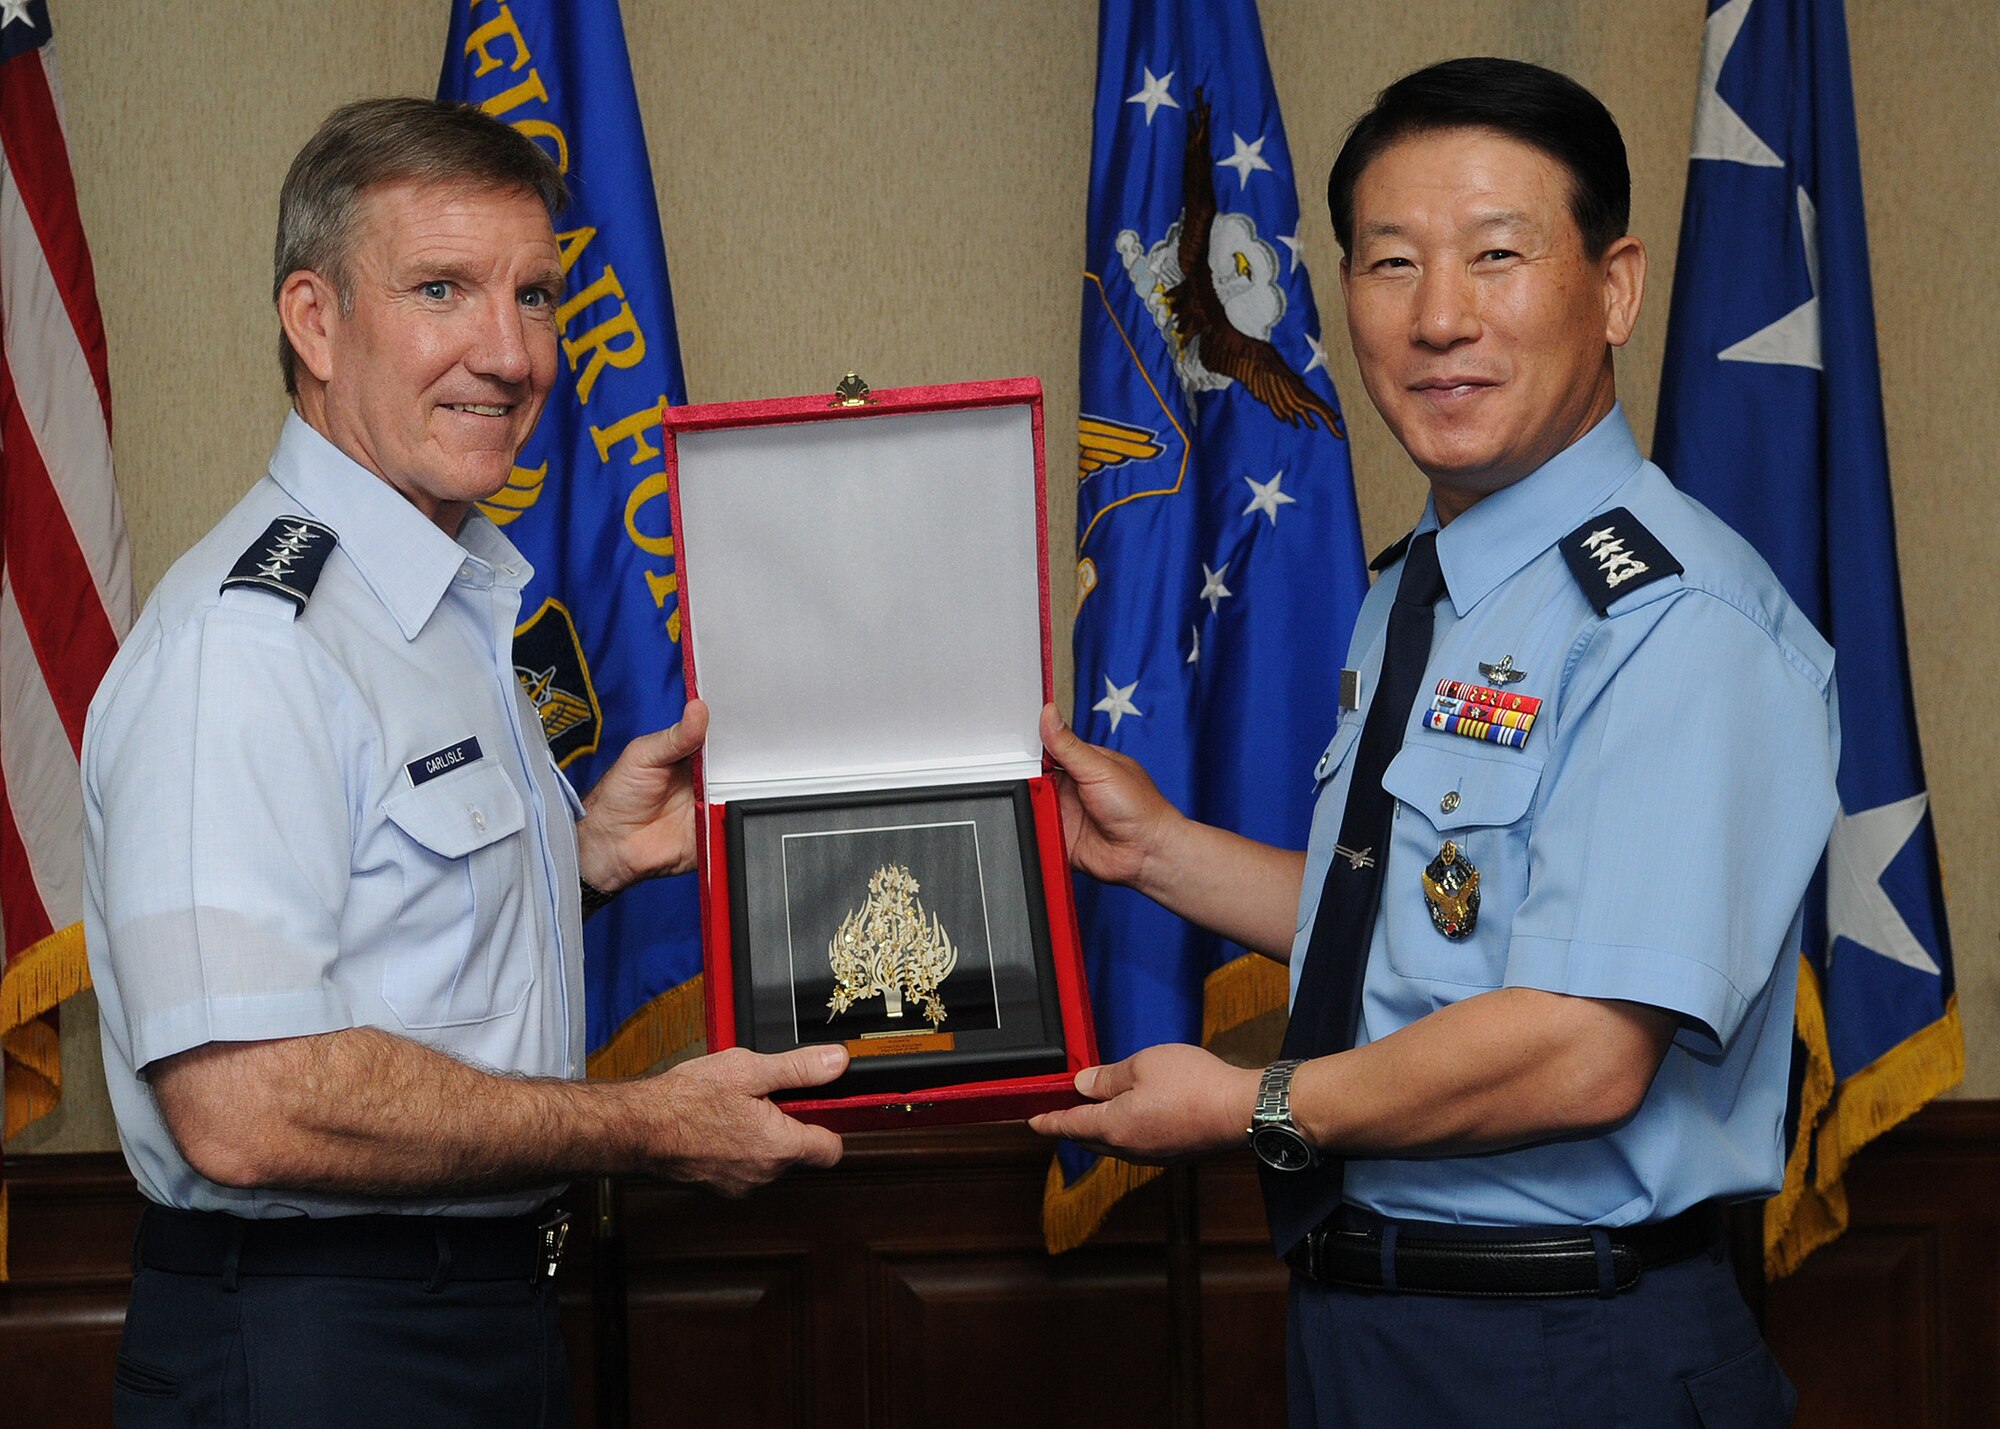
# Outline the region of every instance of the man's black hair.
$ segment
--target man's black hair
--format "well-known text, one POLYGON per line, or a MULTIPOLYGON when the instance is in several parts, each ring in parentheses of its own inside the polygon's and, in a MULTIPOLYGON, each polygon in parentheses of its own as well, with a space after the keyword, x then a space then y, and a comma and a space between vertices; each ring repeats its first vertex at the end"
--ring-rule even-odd
POLYGON ((1587 256, 1595 260, 1628 229, 1631 179, 1623 139, 1611 114, 1591 92, 1562 74, 1527 62, 1493 57, 1468 57, 1438 63, 1401 78, 1379 93, 1375 105, 1351 127, 1328 179, 1328 201, 1336 237, 1344 253, 1352 251, 1355 186, 1362 171, 1393 143, 1418 134, 1465 127, 1490 130, 1532 146, 1564 166, 1571 178, 1569 204, 1587 256))

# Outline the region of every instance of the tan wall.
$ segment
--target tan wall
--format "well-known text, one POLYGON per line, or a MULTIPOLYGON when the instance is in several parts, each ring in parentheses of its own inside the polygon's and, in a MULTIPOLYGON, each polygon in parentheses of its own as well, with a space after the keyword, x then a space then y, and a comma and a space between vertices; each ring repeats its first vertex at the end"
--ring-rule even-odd
MULTIPOLYGON (((697 402, 826 389, 851 365, 882 386, 1034 373, 1047 387, 1055 552, 1071 542, 1063 435, 1072 430, 1096 7, 1085 0, 882 0, 841 6, 685 0, 625 7, 640 96, 655 158, 689 387, 697 402)), ((268 263, 275 194, 288 158, 332 105, 365 93, 430 91, 444 38, 445 5, 379 0, 304 7, 271 0, 165 9, 141 0, 53 0, 73 156, 109 331, 119 470, 141 594, 259 473, 283 407, 273 365, 268 263)), ((2000 762, 1980 720, 1955 716, 1953 696, 2000 670, 2000 626, 1983 591, 2000 549, 1995 503, 1977 498, 2000 438, 2000 361, 1985 329, 1990 236, 2000 224, 2000 164, 1989 138, 2000 126, 2000 35, 1987 0, 1849 0, 1850 23, 1918 708, 1947 875, 1970 1054, 1967 1094, 2000 1096, 2000 883, 1985 866, 1978 831, 2000 824, 2000 762)), ((1341 131, 1378 88, 1409 68, 1456 53, 1510 54, 1567 69, 1602 95, 1624 126, 1635 172, 1634 226, 1653 251, 1651 301, 1620 377, 1643 446, 1649 444, 1692 111, 1702 7, 1607 0, 1435 0, 1420 11, 1313 0, 1263 0, 1267 37, 1307 215, 1303 231, 1351 420, 1366 539, 1373 550, 1406 526, 1421 499, 1420 480, 1371 414, 1341 340, 1333 242, 1318 193, 1341 131)), ((67 1104, 10 1149, 86 1149, 113 1144, 86 998, 66 1023, 67 1104)), ((1057 556, 1058 623, 1066 622, 1072 572, 1057 556)))

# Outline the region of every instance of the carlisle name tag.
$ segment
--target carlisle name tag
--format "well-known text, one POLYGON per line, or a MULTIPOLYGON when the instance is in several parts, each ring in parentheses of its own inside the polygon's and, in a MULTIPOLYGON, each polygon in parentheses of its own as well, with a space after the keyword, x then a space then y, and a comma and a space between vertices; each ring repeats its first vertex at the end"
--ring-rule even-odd
POLYGON ((406 765, 406 772, 413 787, 417 786, 459 767, 477 761, 483 757, 477 737, 469 737, 458 742, 412 761, 406 765))

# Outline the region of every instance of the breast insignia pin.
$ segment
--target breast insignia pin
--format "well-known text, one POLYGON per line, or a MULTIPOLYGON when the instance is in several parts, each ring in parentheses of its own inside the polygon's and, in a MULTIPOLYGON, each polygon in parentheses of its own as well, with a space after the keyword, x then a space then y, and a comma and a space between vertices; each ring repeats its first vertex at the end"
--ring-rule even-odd
POLYGON ((1497 663, 1479 662, 1479 668, 1484 676, 1494 685, 1503 687, 1524 678, 1526 672, 1514 667, 1512 654, 1507 654, 1497 663))
POLYGON ((1433 924, 1446 938, 1456 941, 1468 938, 1476 925, 1479 903, 1480 872, 1465 858, 1454 841, 1446 841, 1438 855, 1421 873, 1425 900, 1433 924))

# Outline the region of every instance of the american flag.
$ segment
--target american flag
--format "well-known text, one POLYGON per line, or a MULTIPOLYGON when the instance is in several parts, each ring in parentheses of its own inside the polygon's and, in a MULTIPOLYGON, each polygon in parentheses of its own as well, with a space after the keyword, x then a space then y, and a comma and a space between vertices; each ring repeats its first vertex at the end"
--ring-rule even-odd
POLYGON ((105 340, 61 119, 45 0, 0 0, 0 936, 4 936, 4 973, 0 973, 0 1049, 4 1049, 5 1129, 10 1135, 57 1104, 60 1081, 55 1005, 87 984, 81 926, 82 812, 78 757, 87 705, 131 620, 132 595, 125 527, 112 471, 110 399, 105 340))

